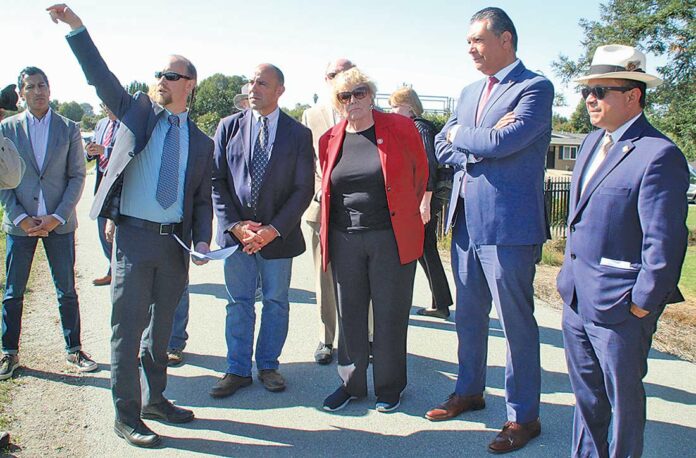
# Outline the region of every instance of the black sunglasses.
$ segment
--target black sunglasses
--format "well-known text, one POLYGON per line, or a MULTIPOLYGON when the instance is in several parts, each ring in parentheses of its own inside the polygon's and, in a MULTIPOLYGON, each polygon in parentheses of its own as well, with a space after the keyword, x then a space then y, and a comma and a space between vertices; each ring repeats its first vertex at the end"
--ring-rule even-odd
POLYGON ((338 73, 336 72, 330 72, 326 74, 327 79, 331 80, 335 78, 336 77, 338 73))
POLYGON ((158 71, 156 72, 155 73, 155 79, 159 79, 163 77, 168 81, 177 81, 182 78, 187 80, 191 80, 193 78, 192 77, 176 73, 177 72, 164 72, 158 71))
POLYGON ((339 92, 337 95, 337 99, 344 104, 348 104, 353 96, 357 100, 361 100, 365 98, 369 93, 368 87, 359 87, 351 91, 339 92))
POLYGON ((584 100, 591 94, 598 100, 602 100, 606 95, 607 91, 616 91, 624 93, 634 89, 633 87, 617 86, 594 86, 596 87, 583 86, 581 89, 581 94, 584 100))

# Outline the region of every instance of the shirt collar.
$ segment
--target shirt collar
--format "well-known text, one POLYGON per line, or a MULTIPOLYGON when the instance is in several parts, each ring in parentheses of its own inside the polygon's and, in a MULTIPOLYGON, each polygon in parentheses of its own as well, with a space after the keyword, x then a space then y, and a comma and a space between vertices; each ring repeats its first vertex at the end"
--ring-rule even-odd
POLYGON ((38 124, 50 124, 51 118, 52 110, 50 107, 47 112, 44 116, 44 117, 40 119, 34 116, 28 109, 26 110, 27 118, 28 123, 32 125, 32 126, 38 124))
MULTIPOLYGON (((187 120, 188 116, 188 110, 186 110, 176 115, 179 119, 179 126, 183 126, 186 125, 187 120)), ((166 112, 167 116, 167 117, 173 115, 170 111, 165 108, 164 111, 166 112)))
POLYGON ((642 114, 642 112, 636 116, 627 121, 613 132, 609 133, 612 139, 613 144, 616 144, 630 127, 642 114))
POLYGON ((520 59, 515 59, 515 61, 507 66, 503 68, 493 75, 498 81, 498 82, 502 82, 516 66, 520 63, 520 59))
MULTIPOLYGON (((275 123, 279 117, 280 109, 279 107, 276 107, 276 109, 266 116, 268 119, 269 125, 275 123)), ((251 110, 253 118, 255 123, 259 122, 262 115, 257 111, 255 110, 251 110)))

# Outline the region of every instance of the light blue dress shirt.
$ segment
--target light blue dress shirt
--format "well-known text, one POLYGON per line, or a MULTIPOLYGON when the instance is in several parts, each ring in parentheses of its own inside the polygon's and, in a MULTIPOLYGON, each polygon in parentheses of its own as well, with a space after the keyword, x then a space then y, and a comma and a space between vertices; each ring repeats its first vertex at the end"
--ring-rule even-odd
MULTIPOLYGON (((270 161, 271 154, 275 139, 280 112, 279 106, 267 116, 268 120, 269 137, 268 142, 267 153, 270 161)), ((255 121, 252 123, 251 136, 251 146, 250 150, 253 154, 255 144, 259 131, 261 128, 261 114, 254 110, 252 110, 252 119, 255 121)))
POLYGON ((177 223, 183 221, 184 187, 189 148, 189 132, 187 120, 187 112, 179 113, 179 144, 180 148, 177 199, 175 203, 165 210, 156 200, 156 193, 165 137, 170 126, 168 118, 172 113, 165 109, 160 115, 151 137, 144 149, 131 160, 123 173, 124 178, 120 204, 120 212, 125 215, 159 223, 177 223))

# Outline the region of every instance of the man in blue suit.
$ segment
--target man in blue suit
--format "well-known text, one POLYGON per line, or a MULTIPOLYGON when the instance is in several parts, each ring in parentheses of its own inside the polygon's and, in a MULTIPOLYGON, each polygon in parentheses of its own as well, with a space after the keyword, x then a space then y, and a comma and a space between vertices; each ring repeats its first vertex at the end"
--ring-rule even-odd
MULTIPOLYGON (((95 161, 96 178, 94 192, 96 193, 106 170, 116 137, 119 123, 115 116, 106 106, 102 104, 102 108, 107 116, 99 120, 95 126, 94 137, 85 147, 85 154, 88 161, 95 161)), ((97 217, 98 229, 98 234, 103 252, 109 263, 109 267, 106 275, 93 280, 93 285, 98 286, 109 285, 111 282, 111 266, 112 242, 106 239, 106 229, 107 219, 103 217, 97 217)))
MULTIPOLYGON (((197 72, 192 63, 183 56, 172 55, 161 70, 154 73, 157 79, 153 97, 139 92, 132 96, 125 91, 116 77, 108 68, 79 17, 62 3, 48 8, 54 22, 62 21, 72 27, 67 39, 89 83, 95 87, 98 95, 121 122, 108 167, 96 194, 90 214, 92 218, 105 217, 115 223, 112 290, 111 385, 116 417, 113 430, 133 446, 154 447, 162 440, 140 418, 152 419, 172 423, 184 423, 194 420, 193 411, 176 406, 164 397, 167 381, 167 345, 171 332, 174 313, 187 282, 189 256, 174 237, 179 237, 187 247, 193 243, 197 252, 207 252, 212 234, 211 178, 213 143, 188 117, 187 102, 196 86, 197 72)), ((193 258, 194 263, 201 264, 207 261, 193 258)))
POLYGON ((578 457, 640 457, 643 450, 643 434, 646 418, 646 400, 642 380, 647 372, 647 358, 657 321, 666 304, 683 300, 677 287, 687 244, 685 193, 690 183, 686 160, 676 145, 651 125, 643 113, 647 88, 661 84, 659 78, 645 73, 645 55, 629 46, 609 45, 597 48, 588 75, 579 79, 592 124, 600 129, 589 134, 582 144, 572 179, 565 260, 556 282, 564 302, 563 331, 569 374, 576 401, 571 455, 578 457))
POLYGON ((456 324, 459 342, 458 354, 459 369, 455 392, 442 404, 429 411, 425 417, 434 421, 452 418, 465 411, 485 408, 484 398, 489 318, 492 301, 495 305, 508 347, 505 381, 507 421, 499 434, 488 446, 490 452, 503 453, 523 447, 531 439, 540 434, 539 410, 540 386, 539 333, 534 315, 533 280, 542 242, 546 239, 543 193, 544 164, 551 133, 553 86, 547 79, 526 69, 516 55, 517 36, 514 25, 505 12, 498 8, 484 8, 472 17, 467 39, 474 64, 487 78, 462 89, 456 111, 436 137, 436 152, 439 162, 456 167, 447 224, 453 227, 452 262, 457 292, 456 324))
POLYGON ((217 242, 222 247, 239 245, 240 249, 225 260, 225 279, 229 299, 226 324, 227 364, 225 374, 209 392, 215 398, 230 396, 240 388, 251 385, 255 316, 254 306, 257 281, 260 276, 263 300, 262 317, 255 353, 258 378, 267 390, 277 392, 285 389, 285 382, 278 370, 278 360, 288 332, 289 294, 292 258, 304 252, 305 244, 300 228, 301 216, 311 201, 314 185, 314 160, 311 131, 281 111, 277 101, 284 91, 284 75, 275 65, 263 64, 257 67, 251 80, 248 95, 251 108, 223 119, 216 132, 212 182, 214 207, 218 219, 217 242))

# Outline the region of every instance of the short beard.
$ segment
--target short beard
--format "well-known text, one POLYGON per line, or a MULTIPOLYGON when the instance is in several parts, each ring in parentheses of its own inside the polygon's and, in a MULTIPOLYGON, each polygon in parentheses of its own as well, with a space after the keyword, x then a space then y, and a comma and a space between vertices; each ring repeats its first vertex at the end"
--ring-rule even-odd
POLYGON ((163 106, 165 106, 172 103, 172 99, 171 94, 162 94, 158 92, 156 92, 154 96, 154 100, 159 104, 163 106))

